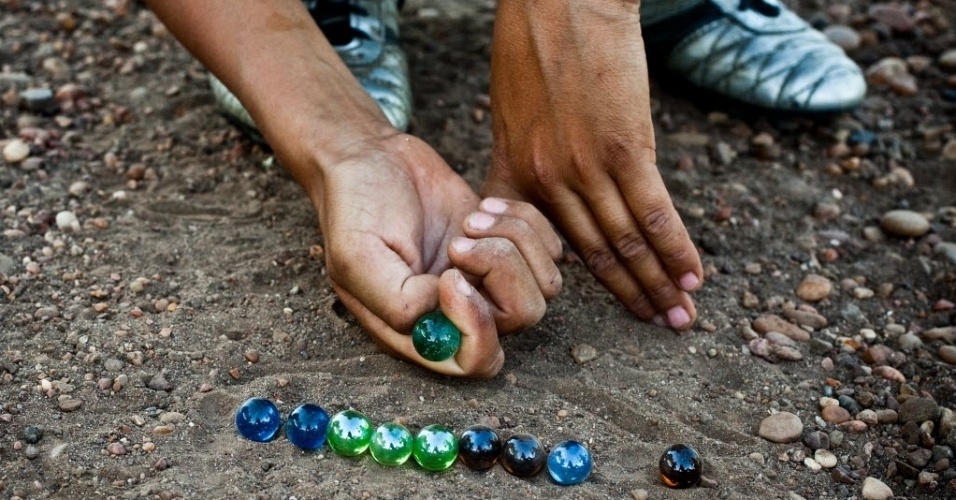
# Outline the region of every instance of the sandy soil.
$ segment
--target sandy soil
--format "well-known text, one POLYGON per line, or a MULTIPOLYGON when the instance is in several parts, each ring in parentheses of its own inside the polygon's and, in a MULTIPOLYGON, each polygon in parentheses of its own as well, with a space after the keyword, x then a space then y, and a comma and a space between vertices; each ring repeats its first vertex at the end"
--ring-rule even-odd
MULTIPOLYGON (((0 496, 30 498, 518 498, 627 498, 643 489, 651 498, 846 498, 860 495, 863 476, 880 477, 902 498, 956 497, 952 464, 933 485, 922 485, 889 465, 909 450, 896 423, 850 434, 833 450, 851 476, 848 484, 836 482, 828 471, 811 471, 795 453, 813 453, 801 443, 775 444, 757 436, 759 422, 776 410, 798 414, 807 430, 835 430, 816 421, 826 380, 876 395, 878 409, 911 390, 956 409, 953 368, 937 358, 938 340, 903 349, 892 323, 914 333, 956 324, 944 300, 956 301, 956 265, 932 250, 940 242, 955 240, 956 164, 942 149, 954 137, 955 104, 942 98, 950 75, 935 63, 938 54, 956 44, 952 29, 928 29, 933 19, 956 23, 955 7, 945 2, 919 4, 933 16, 913 33, 888 33, 851 54, 865 68, 888 55, 928 55, 917 95, 901 96, 878 86, 858 113, 821 122, 785 121, 720 114, 654 86, 661 170, 708 266, 708 285, 699 293, 700 327, 683 336, 633 320, 574 258, 562 265, 566 286, 539 326, 503 341, 508 360, 500 376, 486 382, 442 378, 382 354, 337 301, 324 275, 314 214, 294 183, 271 158, 217 115, 201 68, 142 6, 120 0, 63 2, 0 1, 0 146, 19 136, 33 145, 29 161, 0 165, 0 281, 4 296, 0 314, 0 496), (597 463, 590 481, 565 489, 546 479, 518 480, 499 468, 480 474, 458 466, 446 473, 426 473, 411 464, 395 469, 380 468, 369 458, 346 460, 328 452, 302 453, 283 439, 264 445, 241 440, 231 424, 236 407, 252 395, 274 398, 285 414, 303 402, 317 402, 333 413, 352 405, 378 422, 402 417, 413 430, 438 422, 460 430, 479 421, 496 423, 503 434, 530 432, 549 445, 570 437, 588 443, 597 463), (829 321, 796 347, 803 359, 775 364, 750 355, 741 332, 758 316, 806 304, 794 290, 812 272, 833 282, 832 294, 811 306, 829 321), (680 442, 696 446, 717 489, 667 490, 656 477, 656 462, 667 445, 680 442), (916 239, 864 238, 864 230, 893 208, 909 208, 932 217, 931 234, 916 239), (874 343, 902 353, 895 363, 907 384, 872 376, 858 359, 874 343), (51 114, 32 110, 19 93, 28 88, 62 89, 75 83, 51 114), (871 146, 834 159, 842 139, 858 127, 877 134, 871 146), (877 187, 894 166, 908 169, 915 183, 877 187), (58 229, 55 216, 66 209, 78 217, 79 231, 58 229), (598 357, 579 364, 570 353, 583 343, 593 347, 598 357), (23 430, 32 424, 45 433, 36 445, 26 442, 23 430), (751 143, 762 131, 774 140, 769 152, 751 143)), ((417 98, 414 131, 434 146, 475 187, 484 176, 491 140, 487 112, 480 105, 488 83, 488 58, 494 1, 408 1, 404 28, 417 98)), ((856 29, 882 33, 866 15, 871 1, 845 1, 856 29)), ((821 20, 825 2, 803 1, 801 14, 821 20)))

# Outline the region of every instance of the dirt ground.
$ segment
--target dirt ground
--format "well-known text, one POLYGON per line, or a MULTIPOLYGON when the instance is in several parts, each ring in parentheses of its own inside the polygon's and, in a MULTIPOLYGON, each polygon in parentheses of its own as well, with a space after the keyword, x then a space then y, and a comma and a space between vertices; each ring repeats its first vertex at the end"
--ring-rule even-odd
MULTIPOLYGON (((632 498, 859 498, 864 476, 880 478, 899 498, 956 498, 954 461, 911 468, 906 457, 922 448, 953 455, 939 416, 915 445, 901 423, 876 424, 860 432, 821 421, 818 399, 834 387, 869 408, 888 409, 917 394, 956 410, 953 368, 936 354, 943 342, 921 334, 956 326, 956 266, 940 242, 956 242, 956 83, 936 58, 955 43, 956 5, 947 1, 904 3, 899 9, 916 27, 868 16, 875 1, 799 2, 798 11, 821 26, 844 14, 865 42, 850 54, 865 69, 887 56, 908 57, 919 89, 911 95, 874 84, 864 105, 855 113, 817 121, 779 120, 712 109, 655 85, 653 91, 661 170, 709 271, 705 288, 696 295, 701 322, 684 336, 634 320, 573 258, 562 264, 566 287, 537 328, 502 340, 508 358, 500 376, 485 382, 440 377, 381 353, 337 300, 324 274, 314 213, 294 182, 269 156, 218 116, 202 69, 141 4, 120 0, 0 1, 0 148, 19 138, 30 145, 29 159, 0 165, 0 374, 0 498, 632 498), (304 402, 318 402, 331 413, 352 406, 379 422, 402 417, 413 431, 436 422, 461 430, 479 421, 499 426, 501 433, 528 432, 550 445, 569 437, 588 443, 597 465, 586 484, 563 489, 544 476, 520 480, 498 468, 480 474, 458 465, 446 473, 426 473, 411 463, 394 470, 322 451, 304 454, 282 438, 265 445, 242 440, 233 428, 237 405, 253 395, 274 398, 284 415, 304 402), (827 325, 806 326, 813 339, 795 344, 800 360, 771 362, 750 354, 751 321, 764 314, 783 315, 796 307, 825 318, 827 325), (756 435, 761 420, 778 410, 795 413, 806 428, 845 437, 830 447, 841 463, 835 469, 814 471, 802 458, 814 454, 804 443, 775 444, 756 435), (658 480, 656 464, 664 448, 678 442, 696 446, 717 489, 669 490, 658 480), (881 215, 898 207, 924 213, 932 224, 926 236, 902 239, 876 231, 881 215), (881 377, 863 361, 873 344, 889 346, 891 363, 906 382, 881 377), (828 277, 834 289, 821 300, 802 301, 795 290, 810 273, 828 277), (23 91, 40 87, 58 93, 52 110, 23 91), (59 228, 56 217, 67 210, 78 218, 74 228, 59 228), (594 359, 571 356, 583 343, 594 348, 594 359), (43 438, 32 444, 27 427, 39 426, 43 438), (920 481, 916 468, 937 474, 934 481, 920 481)), ((476 188, 485 173, 492 138, 485 101, 494 1, 408 1, 403 27, 416 96, 413 132, 431 144, 476 188)))

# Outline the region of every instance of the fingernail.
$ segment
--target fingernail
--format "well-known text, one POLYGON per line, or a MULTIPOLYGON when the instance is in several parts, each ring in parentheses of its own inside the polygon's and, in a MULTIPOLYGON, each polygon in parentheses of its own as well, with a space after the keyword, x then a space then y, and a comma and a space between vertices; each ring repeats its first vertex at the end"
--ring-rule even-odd
POLYGON ((453 240, 452 245, 456 251, 461 252, 465 252, 469 251, 473 249, 477 243, 477 241, 472 239, 459 237, 453 240))
POLYGON ((667 311, 667 319, 671 327, 676 328, 680 328, 686 325, 690 321, 690 317, 686 310, 681 306, 677 306, 667 311))
POLYGON ((507 211, 508 207, 507 203, 502 200, 498 198, 486 198, 480 203, 480 207, 483 211, 494 214, 503 214, 507 211))
POLYGON ((696 289, 699 283, 699 278, 693 273, 687 273, 681 277, 679 281, 681 288, 685 291, 692 291, 696 289))
POLYGON ((667 326, 662 316, 658 314, 659 315, 656 315, 652 318, 652 322, 658 326, 665 327, 667 326))
POLYGON ((464 277, 460 272, 456 272, 455 285, 459 292, 464 296, 470 296, 474 289, 467 281, 464 277))
POLYGON ((468 218, 468 225, 472 228, 478 230, 485 230, 491 227, 496 222, 496 218, 485 213, 479 212, 471 214, 468 218))

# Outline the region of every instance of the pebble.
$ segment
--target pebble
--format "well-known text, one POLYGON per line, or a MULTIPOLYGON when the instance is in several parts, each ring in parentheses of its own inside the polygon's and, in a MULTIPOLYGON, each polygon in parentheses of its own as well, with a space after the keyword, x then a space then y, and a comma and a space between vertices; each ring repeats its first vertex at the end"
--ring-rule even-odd
POLYGON ((16 164, 21 162, 27 158, 30 154, 30 146, 25 142, 19 139, 13 139, 7 143, 2 150, 2 156, 5 162, 12 164, 16 164))
POLYGON ((38 457, 40 453, 38 447, 30 445, 26 447, 24 454, 27 459, 32 460, 38 457))
POLYGON ((850 420, 841 424, 840 423, 840 428, 846 431, 854 434, 859 433, 865 432, 868 428, 867 424, 859 420, 850 420))
POLYGON ((63 412, 69 413, 74 411, 80 408, 83 404, 82 400, 74 399, 73 398, 60 400, 58 404, 59 409, 63 412))
POLYGON ((894 496, 892 489, 880 480, 873 477, 867 477, 863 482, 861 494, 864 500, 888 500, 894 496))
POLYGON ((911 422, 921 423, 925 421, 935 421, 939 407, 935 401, 929 398, 919 397, 911 397, 902 403, 898 409, 899 419, 902 423, 911 422))
POLYGON ((902 383, 906 381, 905 376, 895 368, 888 366, 879 366, 874 368, 872 373, 877 376, 879 376, 887 380, 895 382, 902 383))
POLYGON ((74 213, 70 211, 60 211, 55 218, 57 227, 62 230, 67 230, 77 232, 80 230, 80 224, 78 219, 74 213))
POLYGON ((811 471, 817 471, 821 470, 822 466, 814 459, 810 457, 806 457, 803 461, 804 465, 811 471))
POLYGON ((915 24, 912 15, 911 17, 905 7, 899 4, 889 3, 872 4, 867 13, 869 17, 885 25, 896 32, 903 33, 907 33, 913 31, 915 24))
POLYGON ((162 471, 168 468, 169 466, 169 460, 164 457, 157 460, 153 467, 155 471, 162 471))
POLYGON ((835 454, 826 449, 817 449, 814 453, 814 459, 818 464, 824 468, 829 469, 834 467, 838 464, 838 459, 835 454))
POLYGON ((803 443, 812 450, 829 449, 830 447, 830 438, 828 434, 822 431, 811 431, 804 434, 803 439, 803 443))
POLYGON ((822 408, 821 413, 823 420, 830 424, 837 425, 844 423, 850 420, 851 416, 849 412, 844 408, 838 405, 829 405, 822 408))
POLYGON ((884 214, 881 220, 881 227, 889 233, 898 236, 912 238, 918 237, 927 233, 930 228, 930 223, 924 216, 916 212, 908 210, 893 210, 884 214))
POLYGON ((918 87, 915 78, 909 72, 908 66, 904 60, 898 57, 888 57, 878 61, 866 69, 866 78, 871 84, 883 86, 888 86, 896 93, 900 95, 909 96, 918 92, 918 87))
POLYGON ((877 422, 880 424, 892 424, 898 422, 899 418, 897 411, 892 409, 880 409, 876 411, 877 422))
POLYGON ((942 242, 937 244, 934 248, 934 252, 936 255, 940 255, 944 257, 953 263, 956 263, 956 243, 942 242))
POLYGON ((956 346, 950 345, 944 345, 939 348, 938 355, 940 359, 947 363, 952 365, 956 365, 956 346))
POLYGON ((114 442, 109 444, 106 448, 110 455, 119 456, 126 454, 126 450, 125 446, 121 443, 117 442, 114 442))
POLYGON ((54 92, 48 88, 31 88, 20 92, 19 96, 21 100, 21 105, 27 110, 40 113, 51 113, 56 111, 58 104, 54 97, 54 92))
POLYGON ((118 359, 114 358, 108 358, 104 363, 104 367, 107 371, 112 372, 116 372, 121 370, 125 366, 124 362, 118 359))
POLYGON ((923 341, 916 335, 910 332, 903 335, 898 338, 897 341, 900 349, 904 351, 910 351, 914 350, 923 346, 923 341))
POLYGON ((870 365, 875 365, 879 366, 886 365, 890 356, 894 352, 891 348, 882 344, 878 344, 867 347, 863 352, 861 356, 863 361, 870 365))
POLYGON ((24 428, 22 432, 22 436, 24 441, 29 444, 36 444, 41 440, 43 436, 43 432, 41 428, 35 425, 31 425, 24 428))
POLYGON ((952 48, 945 51, 939 56, 938 62, 941 67, 948 70, 956 70, 956 48, 952 48))
POLYGON ((861 38, 858 32, 849 26, 837 24, 833 24, 825 28, 823 32, 832 42, 848 52, 859 48, 861 42, 861 38))
POLYGON ((797 415, 787 412, 779 412, 765 418, 760 424, 758 434, 761 437, 775 443, 790 443, 799 440, 803 433, 803 424, 797 415))
POLYGON ((924 330, 920 335, 925 339, 931 341, 939 340, 952 345, 956 339, 956 326, 952 327, 940 327, 924 330))
POLYGON ((72 196, 76 197, 80 197, 86 194, 90 189, 90 187, 88 183, 84 181, 77 181, 70 184, 68 191, 72 196))
POLYGON ((828 297, 832 291, 832 284, 830 280, 822 276, 815 274, 808 274, 801 282, 798 286, 795 294, 801 299, 808 302, 817 302, 828 297))
POLYGON ((649 494, 647 490, 641 489, 637 489, 630 492, 634 500, 648 500, 649 494))
POLYGON ((182 413, 176 412, 166 412, 160 415, 159 420, 163 424, 174 424, 183 422, 187 418, 182 413))
POLYGON ((753 329, 762 334, 772 331, 780 332, 794 340, 799 341, 806 341, 810 339, 810 334, 798 326, 776 315, 769 314, 757 318, 753 323, 753 329))
POLYGON ((818 329, 826 327, 829 324, 827 318, 817 313, 806 311, 799 309, 784 309, 783 312, 784 316, 800 325, 818 329))
POLYGON ((581 343, 572 347, 571 352, 572 357, 577 364, 585 364, 597 358, 599 354, 597 350, 592 346, 585 343, 581 343))
POLYGON ((148 388, 158 391, 165 391, 167 392, 173 390, 173 385, 167 380, 162 372, 160 372, 153 376, 147 385, 148 388))
POLYGON ((855 417, 859 420, 865 423, 869 426, 873 426, 878 424, 879 422, 877 414, 874 410, 869 409, 865 409, 857 413, 855 417))

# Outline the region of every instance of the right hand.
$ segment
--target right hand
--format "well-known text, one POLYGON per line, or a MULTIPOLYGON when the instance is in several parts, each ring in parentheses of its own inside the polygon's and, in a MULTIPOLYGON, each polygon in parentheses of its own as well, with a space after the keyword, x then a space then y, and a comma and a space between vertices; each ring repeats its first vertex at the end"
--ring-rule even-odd
POLYGON ((320 192, 313 197, 326 243, 327 267, 331 283, 345 305, 384 350, 440 373, 457 376, 492 377, 502 368, 504 357, 497 336, 530 327, 542 318, 546 302, 560 291, 561 276, 554 262, 562 254, 560 241, 543 215, 529 204, 489 198, 482 202, 430 147, 415 137, 397 134, 356 148, 354 154, 326 169, 320 192), (439 307, 462 332, 462 346, 457 354, 444 362, 425 361, 414 349, 409 333, 417 318, 439 307))

